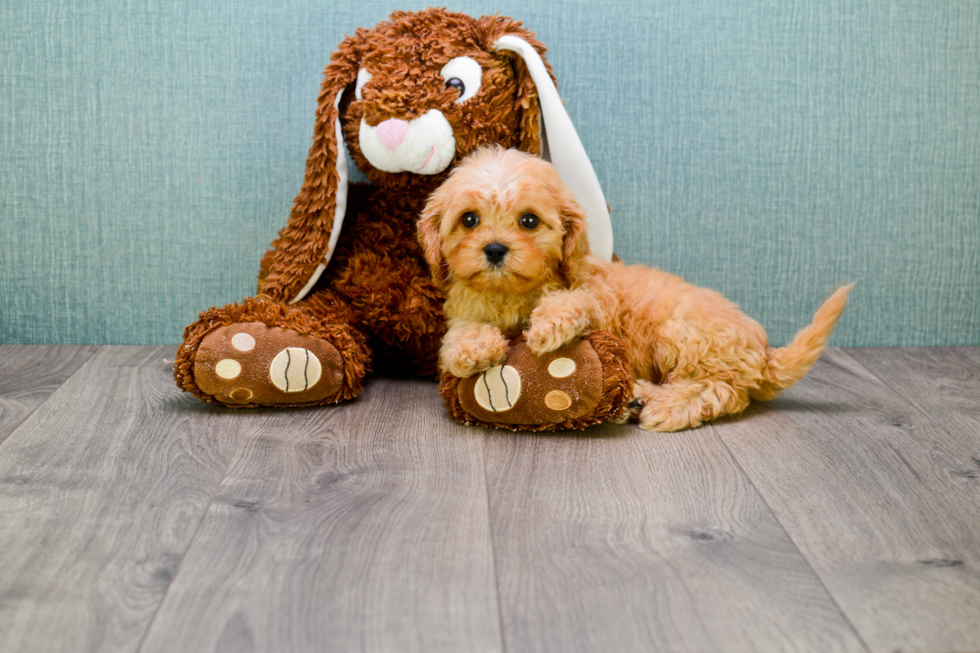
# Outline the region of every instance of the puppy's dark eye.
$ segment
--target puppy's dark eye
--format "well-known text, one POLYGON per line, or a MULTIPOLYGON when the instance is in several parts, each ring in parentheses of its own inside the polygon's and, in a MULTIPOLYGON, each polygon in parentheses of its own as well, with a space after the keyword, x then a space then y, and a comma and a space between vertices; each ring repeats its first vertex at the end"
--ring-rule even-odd
POLYGON ((480 220, 476 214, 472 212, 468 212, 462 215, 461 222, 465 228, 471 229, 475 227, 479 224, 480 220))
POLYGON ((458 78, 451 78, 446 81, 446 87, 455 89, 459 91, 460 95, 465 94, 465 86, 462 80, 458 78))
POLYGON ((530 213, 526 213, 520 218, 520 222, 521 226, 529 230, 535 229, 539 225, 540 219, 535 215, 530 213))

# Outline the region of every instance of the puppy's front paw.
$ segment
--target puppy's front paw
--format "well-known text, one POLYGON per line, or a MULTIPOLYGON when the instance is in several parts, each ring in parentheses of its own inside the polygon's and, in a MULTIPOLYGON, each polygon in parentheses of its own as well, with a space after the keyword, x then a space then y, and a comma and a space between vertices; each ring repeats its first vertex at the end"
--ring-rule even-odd
POLYGON ((535 319, 533 315, 530 326, 526 333, 527 343, 532 352, 538 356, 553 352, 579 336, 582 330, 577 319, 570 316, 557 315, 551 317, 535 319))
POLYGON ((487 329, 480 332, 477 336, 462 340, 449 347, 443 349, 440 356, 442 368, 457 377, 465 378, 484 371, 503 362, 506 358, 508 341, 497 331, 487 329))

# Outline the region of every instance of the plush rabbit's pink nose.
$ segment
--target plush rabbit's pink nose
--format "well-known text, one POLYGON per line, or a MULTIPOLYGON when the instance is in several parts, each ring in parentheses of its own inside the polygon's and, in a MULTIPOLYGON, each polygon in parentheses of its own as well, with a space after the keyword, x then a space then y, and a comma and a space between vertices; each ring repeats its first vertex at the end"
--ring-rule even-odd
POLYGON ((408 121, 393 118, 384 121, 376 126, 376 134, 379 140, 388 150, 393 151, 403 142, 409 127, 408 121))

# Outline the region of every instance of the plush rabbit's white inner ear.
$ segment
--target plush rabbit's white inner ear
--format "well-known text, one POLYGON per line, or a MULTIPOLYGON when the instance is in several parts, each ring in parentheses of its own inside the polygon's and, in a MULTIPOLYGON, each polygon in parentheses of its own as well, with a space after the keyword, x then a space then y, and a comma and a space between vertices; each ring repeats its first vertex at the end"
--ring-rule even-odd
POLYGON ((535 49, 523 39, 513 35, 504 35, 496 43, 493 49, 512 51, 522 58, 537 89, 543 123, 542 143, 548 143, 541 155, 553 164, 564 182, 572 191, 587 215, 589 241, 592 254, 611 262, 613 251, 613 236, 609 214, 603 192, 591 162, 541 58, 535 49))
POLYGON ((306 296, 317 282, 331 259, 339 239, 346 212, 348 195, 348 171, 346 149, 342 130, 339 107, 343 94, 343 88, 337 94, 334 104, 337 111, 337 117, 335 121, 336 155, 335 169, 338 178, 335 199, 335 209, 331 233, 328 243, 328 248, 323 261, 317 267, 306 284, 292 300, 287 303, 295 304, 306 296))

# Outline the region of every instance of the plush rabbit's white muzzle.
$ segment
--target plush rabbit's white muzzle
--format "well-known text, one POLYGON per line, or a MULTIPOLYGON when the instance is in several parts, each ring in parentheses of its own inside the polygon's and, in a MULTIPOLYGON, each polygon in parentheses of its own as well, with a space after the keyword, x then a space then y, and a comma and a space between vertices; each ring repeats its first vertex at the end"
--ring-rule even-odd
POLYGON ((370 164, 380 170, 391 173, 404 172, 426 175, 438 174, 447 168, 455 157, 456 145, 452 127, 440 110, 432 109, 423 115, 409 121, 393 118, 371 127, 363 118, 360 123, 359 136, 360 149, 370 164))

